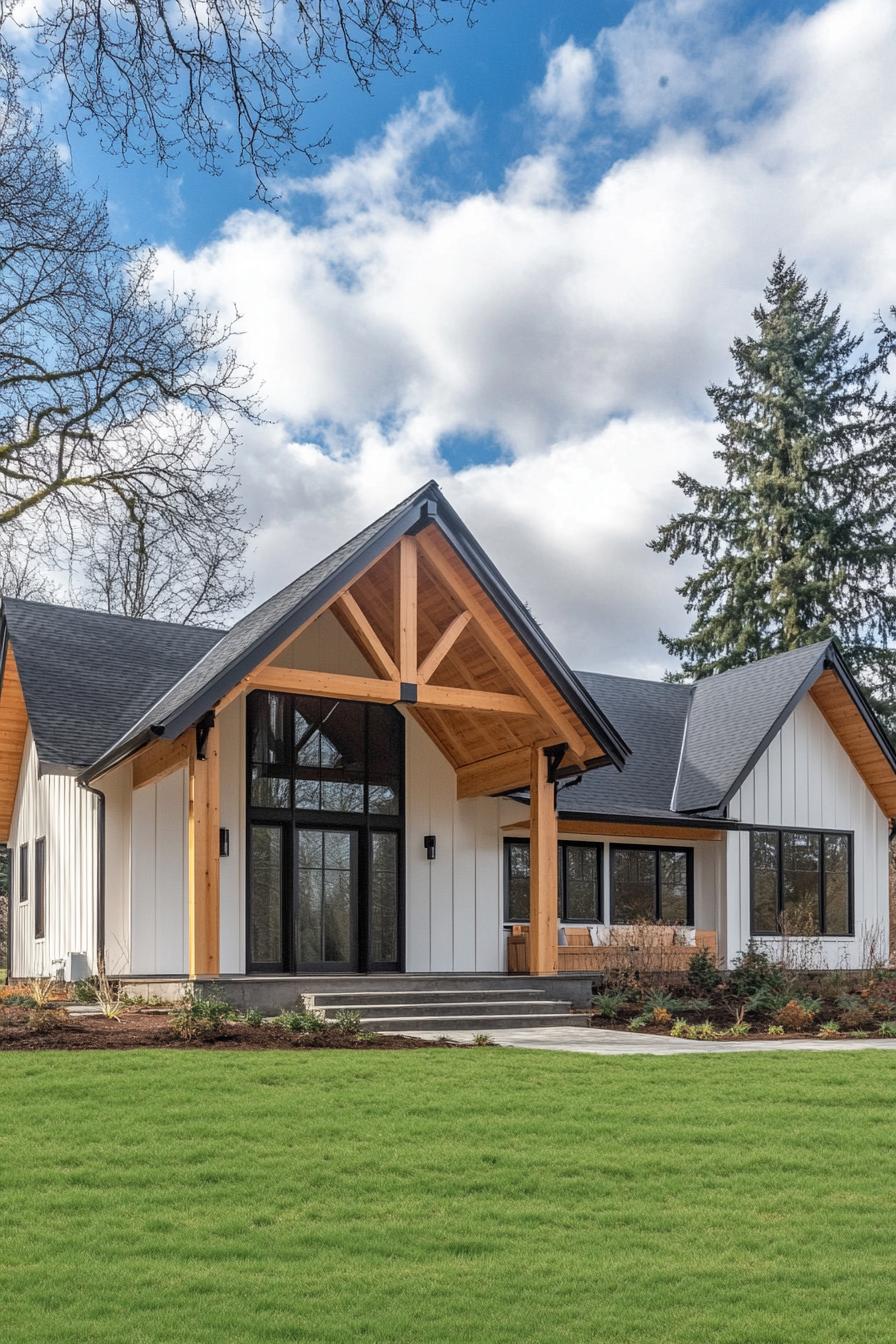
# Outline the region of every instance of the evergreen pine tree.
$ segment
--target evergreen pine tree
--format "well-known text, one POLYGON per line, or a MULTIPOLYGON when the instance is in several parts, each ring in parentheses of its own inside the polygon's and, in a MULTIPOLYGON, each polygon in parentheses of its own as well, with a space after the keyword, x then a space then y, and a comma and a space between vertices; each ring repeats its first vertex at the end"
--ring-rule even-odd
POLYGON ((690 631, 680 639, 660 632, 661 642, 682 662, 676 680, 697 678, 834 635, 892 733, 896 726, 896 401, 879 386, 896 347, 896 333, 880 320, 877 353, 869 356, 824 292, 810 294, 806 278, 779 253, 765 290, 764 302, 754 312, 756 334, 731 345, 736 376, 725 385, 707 388, 721 429, 715 456, 722 465, 723 484, 703 484, 682 472, 675 480, 693 506, 669 519, 650 546, 674 561, 691 554, 703 563, 678 589, 692 618, 690 631))

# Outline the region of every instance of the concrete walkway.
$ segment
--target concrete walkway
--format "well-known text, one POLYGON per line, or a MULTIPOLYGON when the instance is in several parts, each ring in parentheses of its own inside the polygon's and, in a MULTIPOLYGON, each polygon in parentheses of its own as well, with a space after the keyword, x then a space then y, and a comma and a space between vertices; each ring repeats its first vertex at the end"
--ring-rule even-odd
MULTIPOLYGON (((496 1045, 524 1048, 602 1055, 663 1055, 709 1053, 738 1053, 746 1051, 849 1051, 866 1049, 889 1050, 896 1048, 896 1039, 792 1040, 756 1040, 704 1042, 595 1028, 569 1027, 541 1027, 525 1029, 491 1031, 488 1035, 496 1045)), ((451 1040, 468 1043, 473 1039, 473 1032, 455 1032, 417 1031, 414 1036, 425 1039, 435 1039, 444 1035, 451 1040)))

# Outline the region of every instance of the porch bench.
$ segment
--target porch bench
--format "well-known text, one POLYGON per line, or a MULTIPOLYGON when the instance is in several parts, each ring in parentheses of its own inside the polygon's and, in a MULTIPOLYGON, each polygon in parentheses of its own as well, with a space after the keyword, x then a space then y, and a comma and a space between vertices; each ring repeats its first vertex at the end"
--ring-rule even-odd
MULTIPOLYGON (((608 943, 598 946, 592 945, 588 928, 566 928, 566 944, 558 944, 558 971, 584 973, 625 970, 685 972, 695 952, 704 947, 714 959, 717 955, 717 936, 714 930, 695 929, 693 943, 676 941, 680 931, 672 926, 635 925, 631 926, 610 926, 608 943)), ((507 969, 509 974, 529 974, 528 930, 527 926, 513 926, 507 938, 507 969)))

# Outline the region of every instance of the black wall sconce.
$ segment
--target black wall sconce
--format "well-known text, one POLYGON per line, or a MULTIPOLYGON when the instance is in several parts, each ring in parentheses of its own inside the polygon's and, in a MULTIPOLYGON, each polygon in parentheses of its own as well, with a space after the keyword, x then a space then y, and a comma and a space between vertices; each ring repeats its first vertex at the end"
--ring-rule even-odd
POLYGON ((219 857, 229 857, 230 851, 230 836, 229 829, 223 826, 219 830, 219 857))
POLYGON ((427 859, 431 861, 435 860, 436 856, 436 835, 426 835, 424 838, 424 847, 427 859))

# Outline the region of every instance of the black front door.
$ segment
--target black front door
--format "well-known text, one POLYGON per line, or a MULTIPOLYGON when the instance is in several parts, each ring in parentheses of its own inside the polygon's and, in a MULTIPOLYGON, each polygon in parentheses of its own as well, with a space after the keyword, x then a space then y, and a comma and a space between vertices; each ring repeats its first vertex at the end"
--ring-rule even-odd
POLYGON ((358 971, 358 831, 354 829, 319 828, 300 826, 296 828, 294 895, 293 907, 295 970, 358 971))
POLYGON ((393 707, 259 692, 249 697, 247 733, 248 907, 248 970, 256 972, 336 972, 401 970, 403 941, 404 723, 393 707))

